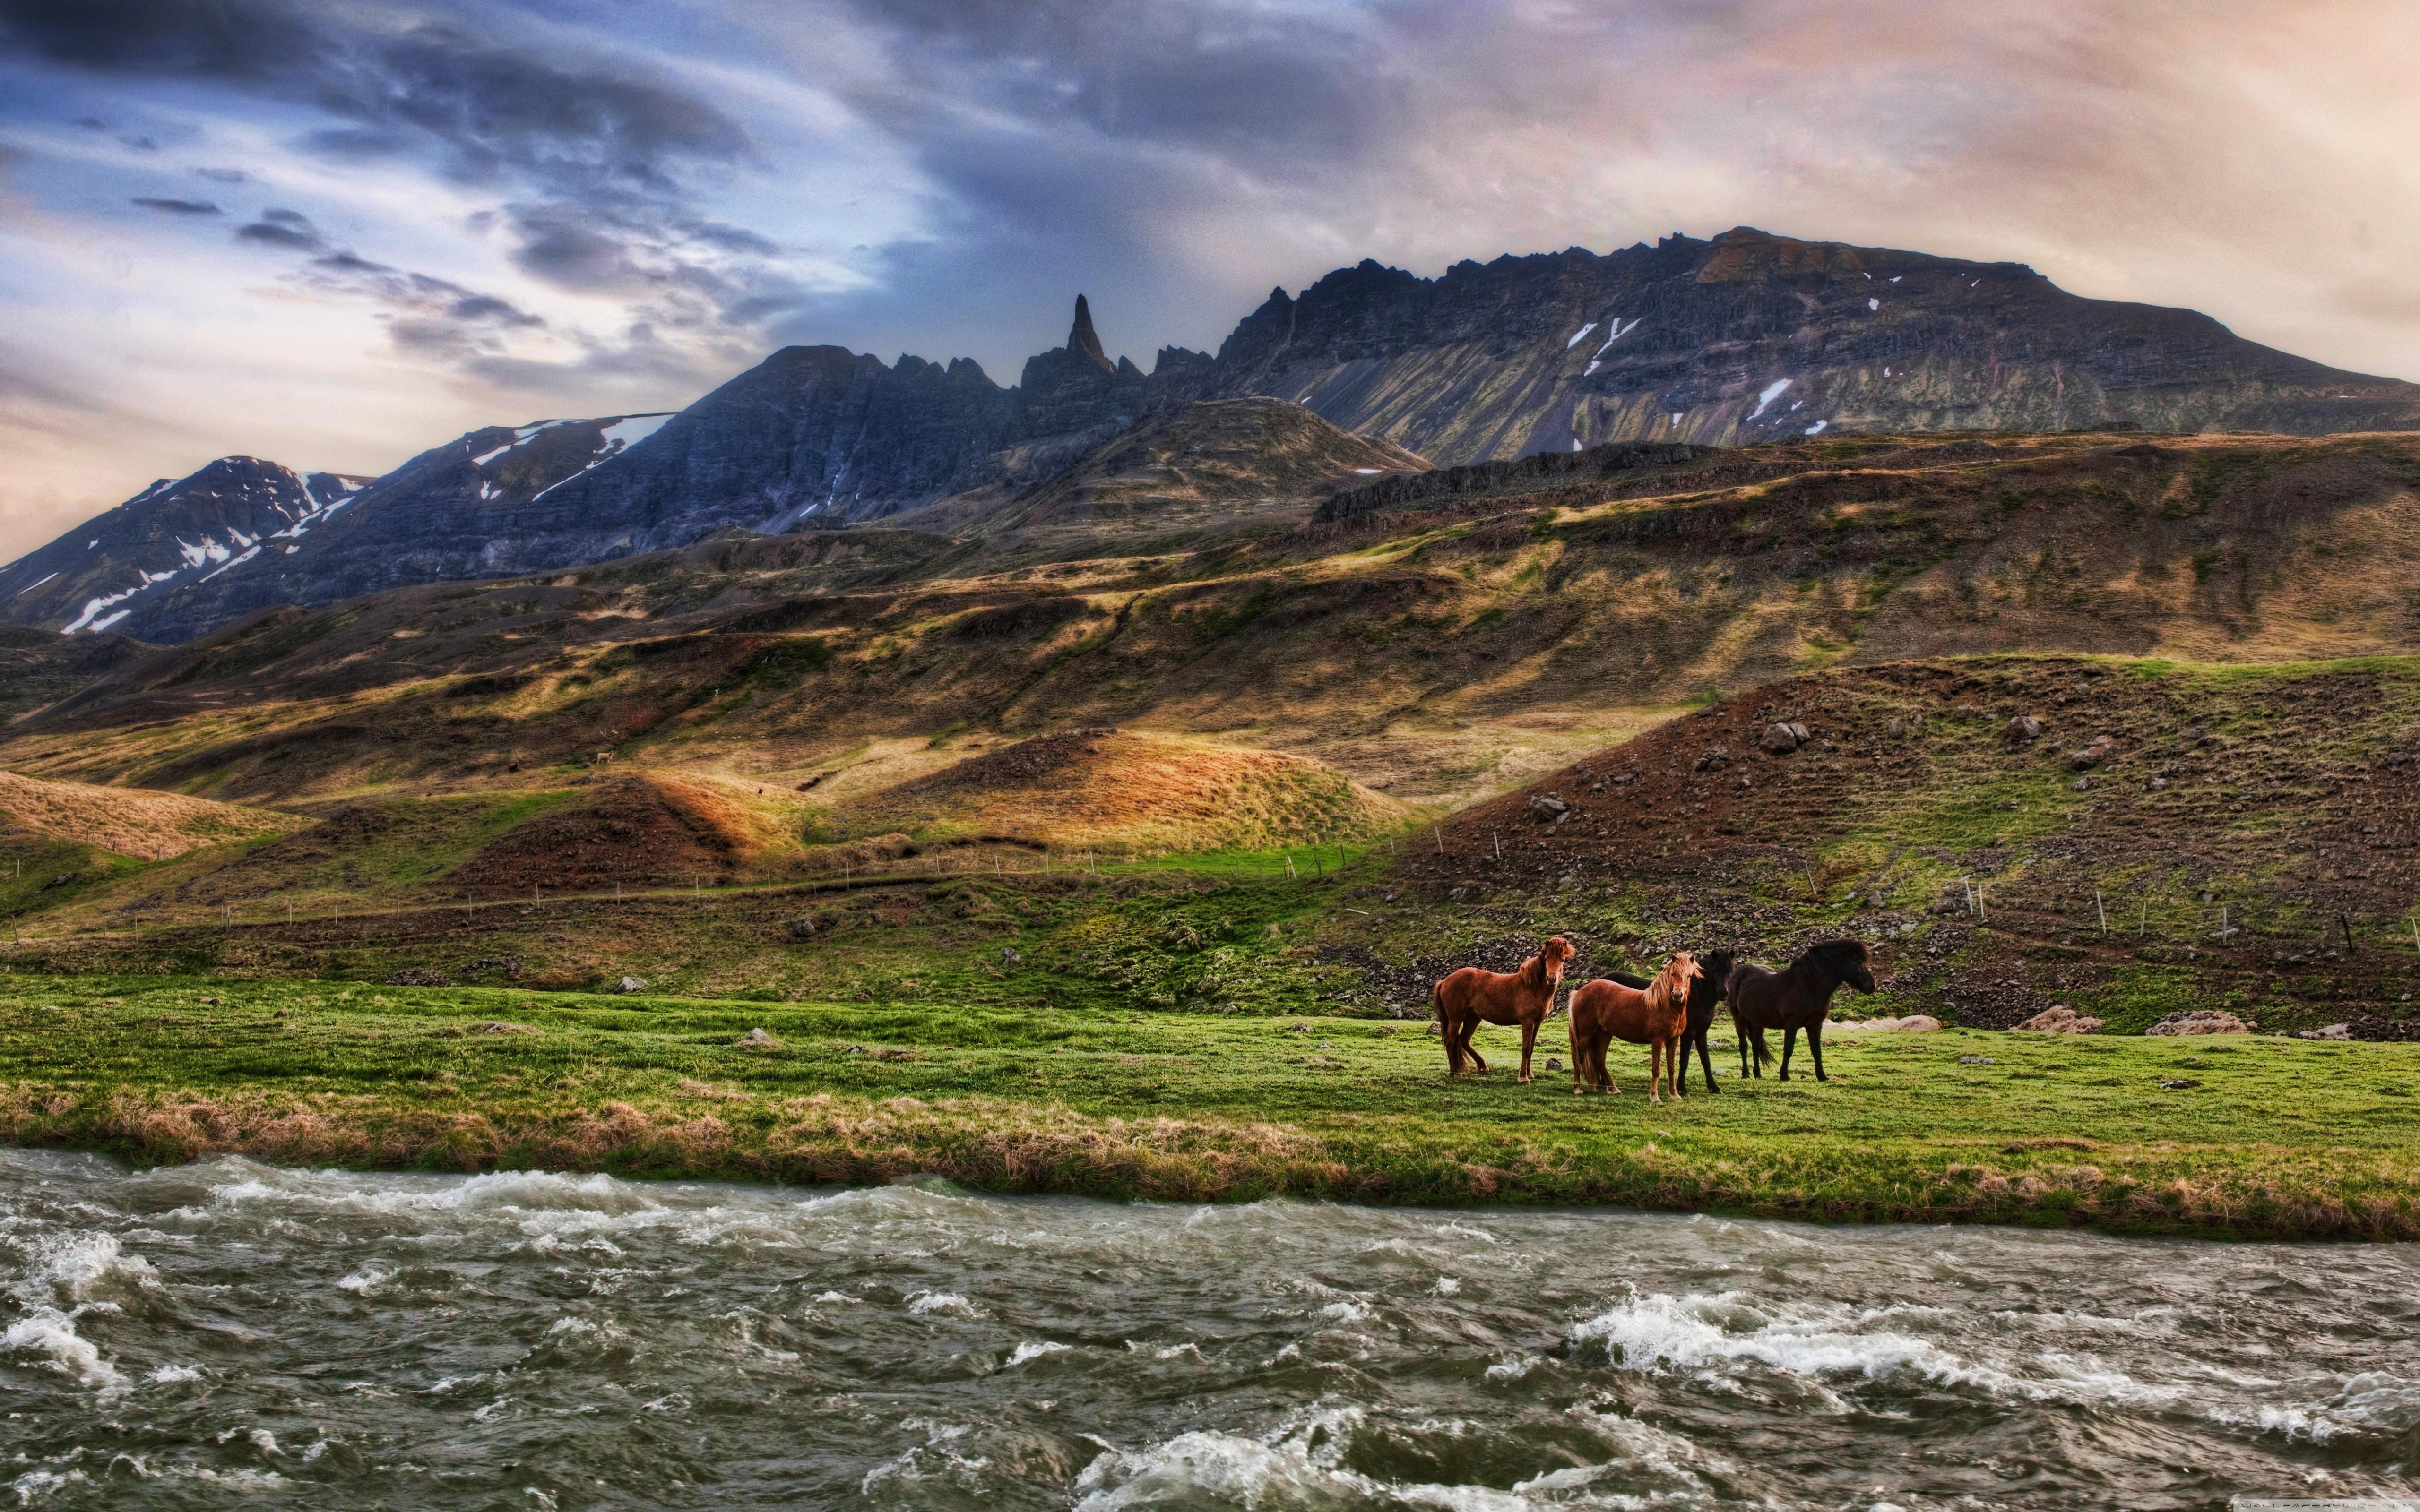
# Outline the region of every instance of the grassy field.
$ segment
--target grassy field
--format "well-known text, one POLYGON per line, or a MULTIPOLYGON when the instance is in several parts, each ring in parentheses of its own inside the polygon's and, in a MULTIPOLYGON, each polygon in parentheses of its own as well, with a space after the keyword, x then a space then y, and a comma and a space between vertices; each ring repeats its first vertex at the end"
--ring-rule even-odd
POLYGON ((2420 1238, 2420 1045, 1837 1031, 1827 1083, 1724 1080, 1721 1095, 1652 1104, 1641 1094, 1639 1052, 1617 1057, 1621 1097, 1575 1099, 1560 1072, 1517 1086, 1512 1035, 1488 1031, 1497 1073, 1450 1086, 1436 1042, 1419 1022, 965 1005, 953 1001, 763 1003, 313 981, 0 977, 0 1135, 17 1144, 98 1149, 150 1163, 233 1150, 284 1162, 466 1170, 530 1166, 663 1176, 865 1181, 934 1172, 983 1189, 1187 1200, 1291 1196, 1397 1202, 1588 1202, 1836 1220, 1995 1221, 2250 1237, 2420 1238))

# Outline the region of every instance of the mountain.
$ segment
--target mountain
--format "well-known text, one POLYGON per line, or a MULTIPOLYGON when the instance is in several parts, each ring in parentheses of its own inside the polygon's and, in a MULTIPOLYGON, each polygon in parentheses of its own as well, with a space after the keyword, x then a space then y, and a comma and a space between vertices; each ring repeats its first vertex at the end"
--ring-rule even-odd
POLYGON ((993 566, 1020 555, 1063 557, 1193 547, 1211 532, 1230 533, 1305 521, 1339 493, 1388 478, 1427 474, 1428 461, 1400 447, 1335 427, 1296 404, 1264 398, 1195 401, 1150 411, 1061 471, 1037 482, 989 486, 887 518, 888 526, 980 538, 993 566))
POLYGON ((2077 298, 2022 264, 1968 262, 1906 252, 1796 240, 1742 226, 1705 241, 1678 235, 1602 256, 1584 250, 1458 264, 1434 281, 1370 261, 1330 273, 1292 300, 1279 289, 1221 345, 1209 392, 1289 397, 1342 427, 1381 436, 1443 463, 1464 463, 1637 439, 1732 444, 1842 430, 1892 433, 1966 429, 2059 430, 2125 424, 2154 431, 2243 431, 2303 435, 2420 428, 2420 385, 2346 373, 2243 340, 2195 311, 2077 298))
POLYGON ((1210 355, 1166 347, 1150 373, 1108 354, 1080 294, 1066 343, 1027 360, 1016 387, 1001 388, 973 361, 881 360, 831 346, 785 347, 679 412, 485 428, 426 453, 373 484, 229 457, 179 483, 164 483, 0 572, 0 623, 179 641, 282 603, 315 607, 392 586, 546 572, 675 548, 733 528, 762 534, 916 514, 918 530, 975 532, 1036 555, 1082 551, 1087 532, 1238 527, 1316 488, 1430 460, 1451 468, 1625 442, 1731 445, 1848 433, 2121 428, 2298 434, 2420 429, 2420 385, 2347 374, 2243 340, 2195 312, 2076 298, 2027 268, 1780 238, 1743 226, 1705 241, 1679 236, 1602 255, 1583 250, 1456 265, 1434 281, 1365 260, 1290 297, 1279 289, 1210 355), (1289 409, 1220 411, 1187 406, 1282 400, 1289 409))
POLYGON ((1016 387, 1002 389, 972 360, 954 359, 946 367, 906 354, 893 365, 835 347, 785 347, 683 411, 640 454, 511 513, 522 539, 561 544, 538 548, 564 563, 677 546, 724 525, 775 532, 810 517, 839 522, 876 518, 985 485, 1024 483, 1053 475, 1151 409, 1179 401, 1171 378, 1207 368, 1207 357, 1173 348, 1161 352, 1160 372, 1148 377, 1126 359, 1108 360, 1080 294, 1067 344, 1028 359, 1016 387), (603 536, 604 550, 583 544, 603 536))
POLYGON ((0 571, 0 622, 72 633, 113 629, 151 641, 181 641, 256 609, 289 603, 322 604, 379 589, 447 579, 491 577, 520 569, 530 552, 502 521, 509 510, 620 454, 669 417, 644 414, 486 427, 423 454, 380 479, 294 470, 250 456, 221 458, 183 480, 162 480, 106 514, 0 571))
POLYGON ((325 472, 302 473, 259 458, 228 455, 180 480, 161 479, 119 505, 0 570, 0 612, 9 624, 40 625, 64 632, 103 632, 124 625, 127 633, 140 633, 133 621, 177 589, 204 583, 268 556, 284 557, 350 505, 367 479, 325 472))

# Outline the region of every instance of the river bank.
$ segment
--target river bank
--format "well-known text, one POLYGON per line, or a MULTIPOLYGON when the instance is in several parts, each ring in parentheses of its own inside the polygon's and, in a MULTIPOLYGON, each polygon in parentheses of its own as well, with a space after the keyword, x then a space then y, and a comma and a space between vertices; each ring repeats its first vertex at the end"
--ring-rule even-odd
POLYGON ((634 1176, 865 1183, 934 1173, 985 1191, 1224 1202, 1285 1196, 1396 1204, 1583 1204, 1840 1221, 2024 1223, 2138 1233, 2376 1240, 2420 1238, 2420 1045, 2321 1043, 2270 1038, 2165 1040, 1995 1034, 1834 1032, 1827 1081, 1743 1081, 1718 1057, 1721 1093, 1652 1104, 1642 1095, 1643 1051, 1615 1059, 1621 1097, 1573 1098, 1552 1027, 1532 1086, 1516 1085, 1517 1044, 1506 1030, 1482 1035, 1495 1074, 1450 1086, 1436 1043, 1417 1022, 917 1004, 776 1004, 304 981, 0 978, 0 1138, 20 1146, 96 1150, 151 1165, 234 1153, 284 1164, 390 1169, 604 1171, 634 1176))

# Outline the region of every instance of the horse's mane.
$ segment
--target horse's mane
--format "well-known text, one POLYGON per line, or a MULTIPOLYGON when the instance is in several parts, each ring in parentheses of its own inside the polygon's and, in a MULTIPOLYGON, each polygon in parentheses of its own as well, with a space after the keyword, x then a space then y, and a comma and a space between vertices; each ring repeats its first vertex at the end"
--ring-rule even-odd
POLYGON ((1863 941, 1843 938, 1821 942, 1810 948, 1808 954, 1820 962, 1827 972, 1837 978, 1843 976, 1848 964, 1864 964, 1871 958, 1869 949, 1863 941))

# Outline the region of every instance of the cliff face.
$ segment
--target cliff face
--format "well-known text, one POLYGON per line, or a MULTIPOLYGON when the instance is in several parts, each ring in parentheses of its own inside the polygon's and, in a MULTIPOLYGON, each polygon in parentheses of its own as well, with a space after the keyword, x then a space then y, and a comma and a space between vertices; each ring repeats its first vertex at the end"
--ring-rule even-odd
POLYGON ((1290 397, 1341 426, 1383 436, 1445 464, 1634 440, 1736 443, 1835 430, 2067 429, 2118 423, 2168 431, 2237 430, 2306 434, 2420 427, 2420 385, 2343 373, 2240 338, 2193 311, 2078 299, 2020 264, 1978 264, 1897 251, 1797 241, 1743 227, 1704 241, 1680 236, 1601 256, 1583 250, 1457 265, 1434 281, 1371 262, 1329 274, 1293 300, 1280 290, 1235 329, 1218 352, 1215 392, 1290 397))

